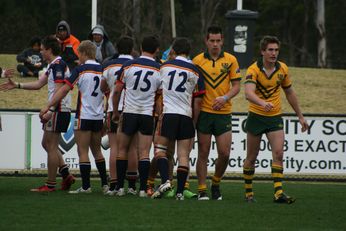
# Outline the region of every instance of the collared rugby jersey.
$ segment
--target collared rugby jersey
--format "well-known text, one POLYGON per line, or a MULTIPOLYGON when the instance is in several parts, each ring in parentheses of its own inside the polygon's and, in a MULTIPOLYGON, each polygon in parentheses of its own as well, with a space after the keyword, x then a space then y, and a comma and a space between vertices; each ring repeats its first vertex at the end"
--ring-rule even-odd
POLYGON ((226 52, 222 52, 217 60, 213 60, 208 53, 202 53, 198 55, 193 59, 193 63, 196 65, 203 75, 206 91, 205 95, 204 95, 201 107, 201 111, 217 114, 230 114, 232 111, 232 107, 231 100, 227 101, 223 108, 217 111, 212 108, 215 99, 226 94, 230 90, 232 86, 230 81, 237 80, 241 80, 239 66, 236 58, 232 55, 226 52))
POLYGON ((120 77, 118 81, 125 85, 124 91, 124 105, 123 112, 128 113, 132 113, 139 114, 148 115, 152 116, 154 107, 156 91, 159 89, 160 83, 160 65, 152 58, 145 56, 140 56, 139 58, 126 62, 123 66, 120 72, 120 77))
POLYGON ((263 69, 263 62, 261 58, 256 62, 254 63, 248 68, 244 84, 250 84, 248 83, 256 84, 256 88, 255 93, 258 97, 268 102, 271 102, 274 106, 272 110, 268 112, 265 111, 263 107, 253 103, 249 102, 249 111, 258 114, 268 116, 273 116, 281 114, 281 103, 280 88, 287 88, 291 87, 291 82, 289 74, 287 65, 279 61, 275 63, 275 71, 268 77, 263 69))
MULTIPOLYGON (((118 59, 114 59, 109 61, 104 65, 103 76, 106 80, 109 88, 110 90, 110 95, 108 99, 108 112, 112 112, 113 110, 113 100, 112 100, 115 84, 119 76, 120 70, 123 64, 128 61, 133 59, 134 58, 130 55, 119 55, 118 59)), ((120 111, 124 110, 123 109, 124 91, 123 91, 120 98, 118 110, 120 111)))
MULTIPOLYGON (((48 78, 47 80, 48 90, 48 100, 49 102, 52 98, 56 90, 56 84, 59 83, 64 83, 64 79, 69 77, 70 73, 69 69, 67 65, 62 59, 59 55, 49 64, 48 63, 46 74, 48 78)), ((57 105, 55 109, 55 111, 66 112, 70 112, 71 110, 71 95, 69 92, 57 105)))
POLYGON ((64 81, 73 88, 76 83, 78 87, 78 99, 76 113, 76 119, 103 120, 103 99, 104 95, 100 88, 101 79, 103 70, 100 64, 93 60, 87 60, 84 64, 77 67, 73 70, 71 76, 64 81))
POLYGON ((187 59, 181 56, 179 56, 173 60, 165 62, 161 67, 160 70, 162 86, 163 102, 163 113, 171 113, 185 115, 192 118, 192 97, 195 96, 201 95, 205 93, 205 88, 202 75, 196 67, 187 59))

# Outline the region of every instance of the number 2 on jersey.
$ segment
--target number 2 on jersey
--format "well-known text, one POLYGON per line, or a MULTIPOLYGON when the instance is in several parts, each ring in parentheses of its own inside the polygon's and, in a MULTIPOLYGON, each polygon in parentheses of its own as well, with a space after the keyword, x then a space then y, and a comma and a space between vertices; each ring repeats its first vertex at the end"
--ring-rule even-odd
MULTIPOLYGON (((182 76, 183 78, 181 82, 179 84, 175 89, 175 91, 180 92, 185 92, 186 90, 185 86, 183 85, 186 83, 187 79, 187 73, 185 72, 181 72, 180 71, 179 76, 182 76)), ((170 76, 169 87, 168 85, 168 90, 172 90, 173 81, 176 73, 176 71, 172 71, 167 74, 170 76)))
POLYGON ((95 82, 94 90, 93 91, 91 95, 91 96, 96 97, 98 96, 98 92, 95 91, 98 89, 100 82, 100 80, 98 76, 94 76, 94 79, 93 79, 95 82))

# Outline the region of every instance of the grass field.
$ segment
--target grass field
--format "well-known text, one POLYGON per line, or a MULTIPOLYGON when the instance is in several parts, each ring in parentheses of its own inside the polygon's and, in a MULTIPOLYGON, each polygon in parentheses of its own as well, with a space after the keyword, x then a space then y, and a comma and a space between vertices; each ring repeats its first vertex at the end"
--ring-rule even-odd
MULTIPOLYGON (((201 201, 192 200, 178 201, 165 199, 159 200, 143 199, 136 197, 113 198, 102 196, 98 181, 92 181, 94 193, 87 195, 69 195, 65 192, 59 192, 41 194, 29 192, 30 188, 40 185, 46 179, 38 177, 0 177, 0 231, 33 230, 118 230, 216 230, 312 230, 346 230, 346 202, 345 197, 346 183, 320 183, 286 182, 285 187, 288 193, 297 197, 297 202, 292 205, 281 205, 272 203, 272 182, 255 182, 255 191, 258 202, 254 204, 248 204, 243 201, 243 185, 241 181, 226 181, 222 186, 224 201, 201 201)), ((303 113, 321 113, 346 114, 346 70, 315 69, 303 68, 290 68, 292 77, 303 113)), ((47 94, 47 88, 45 87, 39 91, 29 91, 15 90, 7 92, 0 92, 0 109, 39 109, 46 104, 47 94)), ((244 98, 243 89, 233 102, 233 112, 246 112, 248 103, 244 98)), ((0 67, 16 67, 15 55, 0 55, 0 67)), ((26 82, 35 80, 35 78, 19 78, 18 72, 15 77, 15 81, 26 82)), ((282 108, 284 112, 293 112, 285 100, 282 108)), ((192 182, 191 188, 196 190, 196 182, 192 182)), ((76 100, 76 88, 73 95, 76 100)), ((74 188, 80 185, 79 180, 74 188)), ((6 81, 0 79, 0 84, 6 81)), ((246 75, 243 69, 242 76, 246 75)))
MULTIPOLYGON (((272 203, 272 183, 262 181, 253 183, 258 203, 248 204, 243 201, 243 184, 239 181, 225 181, 222 186, 224 201, 198 201, 194 200, 176 201, 172 199, 151 200, 132 196, 119 197, 107 197, 103 196, 96 180, 92 182, 94 193, 86 195, 70 195, 65 192, 59 191, 51 193, 37 193, 29 192, 29 189, 42 183, 44 179, 31 177, 0 177, 0 230, 5 231, 23 230, 27 231, 36 230, 132 230, 215 230, 219 231, 224 230, 309 230, 313 231, 322 230, 346 230, 345 216, 346 212, 346 202, 345 197, 346 185, 334 183, 300 183, 286 182, 285 187, 288 192, 297 197, 297 202, 291 205, 272 203)), ((73 188, 81 185, 78 180, 73 188)), ((195 189, 196 183, 192 182, 191 187, 195 189)))
MULTIPOLYGON (((290 70, 293 82, 293 86, 298 96, 301 108, 304 113, 313 113, 346 114, 346 70, 319 69, 305 68, 296 68, 292 67, 290 70)), ((7 92, 0 92, 0 109, 40 109, 46 104, 47 96, 47 89, 45 87, 39 91, 31 91, 15 90, 7 92)), ((233 101, 233 112, 247 112, 248 102, 244 99, 243 86, 240 93, 233 101)), ((15 55, 0 55, 0 66, 6 67, 10 67, 15 69, 16 65, 15 55)), ((285 99, 283 102, 283 112, 289 113, 293 111, 285 99)), ((35 78, 19 78, 18 72, 16 74, 15 81, 26 82, 35 80, 35 78)), ((77 94, 75 87, 73 94, 74 99, 73 101, 75 106, 77 94)), ((245 77, 245 70, 242 70, 242 76, 245 77)), ((5 81, 6 80, 0 80, 0 84, 5 81)), ((285 97, 283 93, 281 97, 285 97)))

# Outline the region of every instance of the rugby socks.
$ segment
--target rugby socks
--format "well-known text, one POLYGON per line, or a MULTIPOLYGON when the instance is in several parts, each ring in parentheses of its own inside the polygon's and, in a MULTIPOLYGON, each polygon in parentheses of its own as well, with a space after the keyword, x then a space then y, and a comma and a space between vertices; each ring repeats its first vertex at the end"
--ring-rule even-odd
POLYGON ((56 181, 51 181, 47 180, 45 184, 46 184, 47 187, 51 189, 55 189, 56 185, 56 181))
POLYGON ((126 177, 128 181, 128 188, 132 188, 132 189, 136 190, 136 182, 138 175, 137 177, 137 172, 129 172, 129 170, 126 174, 126 177))
POLYGON ((98 170, 101 181, 101 187, 105 185, 108 185, 107 176, 106 167, 106 163, 104 158, 100 158, 102 159, 95 160, 95 162, 97 169, 98 170))
POLYGON ((118 189, 120 188, 124 188, 124 182, 126 174, 128 164, 128 160, 125 160, 117 159, 116 163, 116 167, 118 180, 118 189))
POLYGON ((199 193, 204 192, 208 191, 207 190, 207 185, 205 184, 201 184, 199 185, 198 186, 198 191, 199 193))
POLYGON ((273 164, 272 165, 272 175, 274 183, 274 193, 276 197, 283 193, 282 183, 283 177, 283 167, 279 165, 273 164))
POLYGON ((189 182, 186 178, 186 181, 184 185, 184 189, 189 189, 190 188, 189 185, 190 187, 189 182))
POLYGON ((253 185, 252 183, 255 171, 255 168, 245 168, 244 166, 243 171, 243 175, 245 186, 245 197, 248 198, 252 197, 254 196, 253 189, 253 185))
POLYGON ((82 187, 84 190, 88 190, 86 189, 90 188, 90 178, 91 166, 90 162, 80 162, 79 164, 81 177, 82 179, 82 187))
POLYGON ((138 162, 138 167, 140 182, 140 190, 142 190, 146 191, 147 187, 147 181, 149 173, 150 165, 150 160, 149 158, 147 159, 143 159, 138 162))
POLYGON ((159 157, 157 160, 157 167, 158 167, 161 178, 161 184, 165 183, 169 178, 168 173, 169 166, 168 161, 169 160, 165 157, 159 157))
POLYGON ((110 179, 110 186, 109 190, 112 191, 116 190, 117 183, 117 179, 116 178, 114 179, 110 179))
POLYGON ((175 193, 183 193, 184 188, 189 171, 189 168, 184 166, 178 166, 177 171, 177 192, 175 193))
POLYGON ((65 179, 68 175, 69 177, 70 172, 69 174, 69 169, 67 164, 63 165, 59 167, 59 172, 63 179, 65 179))
POLYGON ((212 178, 212 186, 217 187, 219 187, 221 179, 221 177, 218 177, 214 175, 212 178))

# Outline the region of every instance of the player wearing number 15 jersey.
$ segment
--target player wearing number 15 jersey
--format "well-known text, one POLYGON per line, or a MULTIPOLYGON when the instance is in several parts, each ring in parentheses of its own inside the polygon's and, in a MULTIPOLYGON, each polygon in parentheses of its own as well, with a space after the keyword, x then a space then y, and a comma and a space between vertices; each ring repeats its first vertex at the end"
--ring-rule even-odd
MULTIPOLYGON (((160 85, 160 68, 159 63, 155 62, 154 58, 159 49, 159 42, 157 38, 153 36, 148 36, 143 39, 141 48, 143 53, 139 58, 125 63, 120 71, 120 77, 116 84, 113 99, 113 120, 117 121, 119 117, 118 105, 121 92, 125 91, 123 112, 119 120, 118 138, 119 152, 119 156, 128 155, 128 151, 131 139, 138 133, 138 142, 139 158, 138 169, 140 177, 140 196, 146 197, 147 180, 150 164, 149 155, 152 139, 154 125, 153 108, 154 110, 155 97, 160 85)), ((117 169, 126 169, 125 165, 126 161, 117 161, 117 169)), ((123 183, 119 179, 119 184, 123 183)))
POLYGON ((152 198, 157 198, 164 192, 171 188, 168 178, 168 161, 166 153, 169 142, 177 140, 177 152, 178 160, 177 179, 178 183, 176 195, 177 200, 184 200, 183 192, 184 187, 189 170, 189 155, 191 150, 193 139, 195 136, 195 125, 197 121, 202 100, 201 96, 205 93, 204 83, 201 72, 186 58, 189 54, 191 46, 186 38, 177 38, 173 44, 172 51, 177 56, 173 61, 168 61, 162 65, 160 70, 162 86, 163 100, 163 114, 160 118, 158 126, 159 130, 156 139, 155 159, 156 157, 161 179, 161 184, 158 190, 153 194, 152 198))
MULTIPOLYGON (((90 148, 95 159, 96 165, 100 175, 102 187, 104 191, 108 191, 105 160, 101 151, 101 131, 103 124, 103 93, 100 88, 100 85, 103 67, 95 61, 96 47, 91 41, 82 41, 78 49, 80 55, 79 58, 81 65, 74 69, 70 77, 65 79, 65 84, 55 93, 48 106, 53 106, 72 89, 76 84, 78 87, 78 99, 74 134, 78 148, 79 164, 82 181, 82 187, 74 191, 70 191, 70 193, 91 193, 90 176, 91 166, 88 154, 90 148)), ((44 109, 40 112, 43 113, 48 109, 44 109)))

